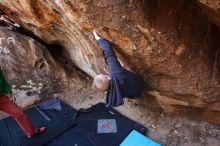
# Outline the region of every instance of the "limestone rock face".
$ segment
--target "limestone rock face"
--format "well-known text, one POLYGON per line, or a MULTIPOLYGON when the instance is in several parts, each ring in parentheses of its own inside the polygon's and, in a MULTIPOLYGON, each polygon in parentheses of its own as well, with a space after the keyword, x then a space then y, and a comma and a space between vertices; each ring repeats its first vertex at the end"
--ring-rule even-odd
POLYGON ((182 0, 180 1, 172 0, 168 1, 158 0, 101 0, 97 1, 89 0, 20 0, 16 1, 12 0, 0 0, 0 9, 6 13, 10 18, 25 28, 29 30, 49 44, 62 46, 61 49, 67 59, 90 76, 93 77, 96 73, 107 72, 107 67, 103 58, 102 52, 90 33, 95 28, 99 34, 105 37, 111 42, 116 53, 123 65, 143 75, 149 90, 148 92, 157 103, 167 111, 183 113, 182 111, 189 111, 188 113, 216 123, 220 122, 219 114, 220 110, 220 59, 219 55, 220 41, 220 30, 207 18, 210 17, 215 24, 219 25, 219 9, 215 10, 203 1, 182 0), (205 6, 212 10, 206 10, 205 6))

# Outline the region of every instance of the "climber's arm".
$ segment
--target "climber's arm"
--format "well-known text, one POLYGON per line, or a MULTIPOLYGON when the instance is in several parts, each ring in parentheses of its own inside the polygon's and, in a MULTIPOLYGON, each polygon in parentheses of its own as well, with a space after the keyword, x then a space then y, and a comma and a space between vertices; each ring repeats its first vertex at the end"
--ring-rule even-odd
POLYGON ((120 71, 123 69, 114 52, 111 47, 109 43, 106 39, 102 38, 101 37, 98 41, 104 52, 105 58, 107 63, 109 67, 109 70, 110 74, 119 72, 120 71))

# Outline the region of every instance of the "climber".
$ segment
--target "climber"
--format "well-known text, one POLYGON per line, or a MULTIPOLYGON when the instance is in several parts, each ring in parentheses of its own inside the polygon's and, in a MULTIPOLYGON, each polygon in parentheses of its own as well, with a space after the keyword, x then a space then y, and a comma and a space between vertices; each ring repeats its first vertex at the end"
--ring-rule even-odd
POLYGON ((119 106, 123 104, 123 98, 127 97, 131 99, 133 99, 142 96, 144 91, 144 82, 143 77, 136 73, 125 69, 122 67, 117 58, 109 43, 105 38, 99 37, 95 30, 94 29, 93 34, 94 36, 103 50, 104 51, 104 55, 109 68, 110 75, 99 74, 95 76, 93 83, 93 87, 98 91, 104 92, 107 91, 106 100, 106 106, 109 107, 115 107, 119 106))
POLYGON ((4 77, 3 73, 2 72, 2 68, 0 68, 0 111, 2 111, 7 113, 12 116, 23 130, 28 137, 29 138, 37 134, 43 133, 46 129, 46 127, 35 128, 30 120, 27 115, 23 112, 21 108, 16 105, 15 102, 16 99, 12 92, 10 85, 8 83, 4 77))

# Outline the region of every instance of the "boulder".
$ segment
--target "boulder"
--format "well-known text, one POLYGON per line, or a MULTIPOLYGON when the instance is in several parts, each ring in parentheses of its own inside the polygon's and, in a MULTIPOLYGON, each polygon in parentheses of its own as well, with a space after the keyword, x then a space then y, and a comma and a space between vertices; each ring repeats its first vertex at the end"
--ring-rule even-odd
POLYGON ((145 98, 150 102, 156 101, 165 111, 182 114, 186 111, 190 115, 216 123, 220 122, 219 114, 220 110, 220 61, 219 53, 220 43, 220 30, 208 19, 209 15, 215 24, 219 25, 218 16, 218 10, 213 10, 208 4, 203 1, 182 0, 178 1, 174 0, 167 1, 159 0, 101 0, 97 1, 87 0, 67 0, 63 1, 59 0, 51 1, 53 0, 20 0, 16 1, 12 0, 1 0, 0 5, 0 9, 6 13, 11 19, 26 29, 32 32, 41 39, 50 44, 62 46, 62 50, 65 58, 92 77, 96 74, 101 73, 107 73, 108 69, 103 58, 101 49, 91 35, 91 30, 96 29, 99 34, 110 41, 118 57, 125 68, 129 68, 143 75, 146 82, 147 91, 148 95, 144 98, 140 99, 140 104, 145 98), (206 10, 203 5, 212 11, 206 10))
POLYGON ((48 50, 42 45, 35 40, 29 37, 14 32, 10 30, 5 29, 4 27, 0 27, 0 37, 1 35, 0 44, 0 57, 1 67, 3 67, 3 73, 13 89, 13 92, 16 96, 17 102, 21 107, 26 107, 31 105, 35 102, 40 100, 42 97, 46 97, 49 92, 55 93, 58 92, 57 89, 60 89, 59 85, 65 80, 66 75, 64 71, 56 61, 52 57, 48 50))

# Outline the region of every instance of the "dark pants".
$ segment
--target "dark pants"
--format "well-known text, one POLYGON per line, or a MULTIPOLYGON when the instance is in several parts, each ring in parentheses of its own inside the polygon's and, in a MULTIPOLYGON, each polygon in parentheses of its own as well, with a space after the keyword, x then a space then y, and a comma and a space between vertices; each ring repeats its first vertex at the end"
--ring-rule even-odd
POLYGON ((22 110, 19 106, 14 103, 10 101, 8 97, 4 95, 0 95, 0 111, 2 111, 6 113, 7 113, 12 116, 23 130, 27 136, 29 136, 33 135, 36 130, 37 132, 37 128, 34 128, 33 124, 32 123, 28 117, 22 110))

